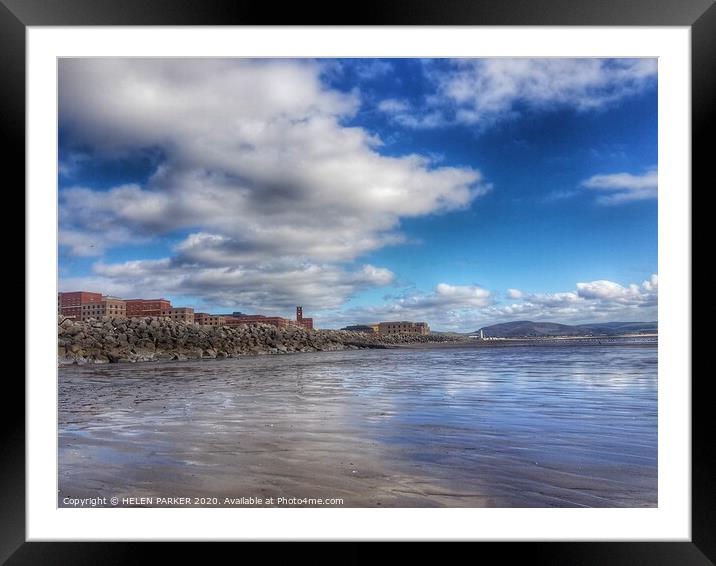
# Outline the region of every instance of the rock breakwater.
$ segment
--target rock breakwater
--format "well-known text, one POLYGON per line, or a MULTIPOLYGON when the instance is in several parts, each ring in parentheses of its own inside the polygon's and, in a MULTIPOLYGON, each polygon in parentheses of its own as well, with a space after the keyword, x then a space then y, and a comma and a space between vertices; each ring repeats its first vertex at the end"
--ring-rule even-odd
POLYGON ((268 324, 251 324, 232 326, 203 326, 162 318, 124 318, 116 317, 81 322, 58 317, 58 360, 59 364, 78 363, 110 363, 233 357, 247 355, 276 354, 354 349, 395 347, 401 344, 456 341, 456 338, 436 334, 422 335, 401 334, 384 336, 340 330, 309 330, 299 327, 278 328, 268 324))

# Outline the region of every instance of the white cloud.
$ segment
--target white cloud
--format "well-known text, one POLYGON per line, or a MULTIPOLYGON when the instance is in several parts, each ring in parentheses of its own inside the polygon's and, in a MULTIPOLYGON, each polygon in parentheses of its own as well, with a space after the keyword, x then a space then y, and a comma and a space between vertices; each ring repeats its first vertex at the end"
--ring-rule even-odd
POLYGON ((597 197, 597 202, 606 205, 615 205, 633 201, 657 198, 658 184, 658 173, 655 167, 640 175, 626 173, 606 174, 594 175, 580 184, 584 187, 599 193, 597 197))
POLYGON ((397 297, 392 297, 386 304, 363 307, 356 307, 339 312, 326 313, 322 320, 328 325, 336 327, 352 324, 396 320, 426 321, 442 330, 464 328, 467 321, 473 317, 474 313, 492 304, 493 297, 490 291, 479 286, 471 285, 454 285, 446 283, 440 283, 429 293, 413 291, 397 297))
MULTIPOLYGON (((359 108, 359 92, 345 93, 327 89, 321 81, 321 65, 299 60, 189 59, 61 59, 59 66, 59 101, 61 125, 69 142, 105 157, 123 157, 147 148, 160 149, 162 164, 145 185, 131 184, 100 190, 76 185, 60 192, 61 244, 75 255, 99 255, 112 246, 139 242, 180 231, 186 233, 166 265, 145 264, 147 286, 181 281, 200 295, 225 300, 244 300, 247 295, 234 283, 241 272, 243 285, 253 282, 293 301, 299 291, 314 292, 308 285, 296 285, 296 293, 286 293, 281 279, 269 270, 267 259, 298 277, 311 272, 325 295, 327 289, 342 299, 361 285, 384 285, 390 277, 378 267, 371 273, 344 266, 369 252, 405 241, 399 230, 401 219, 462 209, 491 188, 477 169, 439 166, 429 157, 417 155, 393 157, 380 155, 381 140, 362 128, 343 125, 359 108), (185 274, 208 276, 206 293, 185 274)), ((99 264, 105 278, 123 278, 129 266, 121 263, 116 273, 99 264)), ((364 71, 386 72, 385 66, 364 71)))
POLYGON ((107 224, 102 232, 98 231, 88 235, 87 231, 68 228, 60 228, 58 232, 58 239, 59 245, 67 248, 72 255, 82 257, 102 256, 108 248, 116 245, 127 244, 140 244, 147 241, 140 234, 134 233, 127 227, 107 224))
POLYGON ((444 307, 451 308, 482 307, 489 303, 490 295, 490 291, 477 286, 457 286, 444 283, 439 283, 436 288, 434 296, 432 298, 433 303, 444 307))
POLYGON ((392 98, 390 99, 384 99, 378 103, 378 108, 381 112, 392 113, 401 113, 407 111, 410 107, 406 101, 392 98))
POLYGON ((378 103, 377 108, 380 112, 387 114, 390 120, 404 127, 416 129, 429 129, 444 126, 449 122, 442 110, 438 108, 419 107, 405 100, 390 98, 382 100, 378 103))
POLYGON ((114 264, 96 263, 93 267, 93 274, 87 277, 63 278, 60 289, 66 291, 80 289, 99 290, 124 297, 151 296, 199 297, 203 304, 214 308, 258 310, 288 315, 296 304, 303 304, 307 312, 340 307, 352 294, 367 288, 387 285, 393 282, 395 276, 391 271, 367 264, 355 269, 346 269, 328 264, 310 264, 296 265, 280 259, 247 268, 219 266, 185 266, 168 257, 157 260, 137 260, 114 264))
POLYGON ((507 293, 510 298, 520 302, 494 306, 483 313, 498 321, 525 319, 548 320, 558 322, 573 323, 614 320, 632 320, 639 321, 657 319, 658 289, 658 276, 654 274, 640 284, 631 284, 626 287, 618 283, 606 280, 576 283, 576 291, 549 293, 507 293))
POLYGON ((658 291, 658 275, 653 273, 649 279, 642 282, 642 288, 647 292, 656 294, 658 291))
POLYGON ((384 59, 368 59, 364 60, 360 60, 356 65, 355 61, 352 65, 352 68, 358 75, 361 79, 368 80, 385 76, 394 72, 394 68, 391 62, 384 59))
POLYGON ((523 297, 524 293, 521 291, 517 289, 508 289, 507 294, 509 298, 515 299, 519 299, 523 297))
POLYGON ((628 303, 648 301, 655 301, 658 290, 658 276, 654 274, 647 280, 643 281, 641 285, 633 284, 625 287, 617 283, 606 280, 599 280, 586 283, 577 283, 577 290, 579 297, 586 299, 594 299, 628 303))
POLYGON ((543 58, 496 58, 492 59, 459 59, 437 64, 429 61, 423 66, 426 76, 434 84, 435 94, 426 98, 422 107, 411 107, 406 101, 393 101, 389 110, 395 122, 408 127, 429 128, 458 123, 486 127, 500 120, 513 118, 526 110, 547 110, 566 108, 582 111, 601 109, 642 91, 655 83, 657 72, 657 59, 607 59, 585 58, 581 59, 543 58))
POLYGON ((327 324, 337 327, 351 324, 393 320, 427 321, 434 330, 468 332, 490 324, 515 320, 530 320, 558 322, 572 324, 604 321, 644 321, 657 319, 658 289, 658 276, 654 274, 642 283, 623 286, 615 282, 604 280, 577 283, 573 291, 546 293, 529 293, 515 289, 509 289, 506 294, 509 302, 499 302, 495 295, 480 286, 458 286, 440 282, 431 293, 412 292, 399 297, 390 298, 383 306, 358 307, 342 312, 327 313, 322 320, 327 324))

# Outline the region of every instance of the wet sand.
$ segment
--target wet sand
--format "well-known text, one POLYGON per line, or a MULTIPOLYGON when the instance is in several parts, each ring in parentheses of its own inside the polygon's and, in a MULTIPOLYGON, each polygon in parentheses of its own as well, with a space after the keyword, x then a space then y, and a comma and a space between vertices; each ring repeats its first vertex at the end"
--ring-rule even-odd
POLYGON ((656 346, 562 346, 531 348, 518 345, 510 348, 455 347, 336 352, 202 361, 59 368, 59 506, 68 506, 66 498, 117 497, 122 505, 166 506, 156 497, 188 497, 188 506, 246 506, 240 498, 290 498, 342 499, 331 507, 645 507, 656 505, 656 346), (138 498, 123 504, 124 497, 138 498))

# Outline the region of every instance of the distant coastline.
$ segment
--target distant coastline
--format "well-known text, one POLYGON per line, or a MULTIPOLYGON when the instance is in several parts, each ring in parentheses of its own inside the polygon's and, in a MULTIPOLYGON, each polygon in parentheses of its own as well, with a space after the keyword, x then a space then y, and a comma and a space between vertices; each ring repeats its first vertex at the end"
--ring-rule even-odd
POLYGON ((594 335, 590 334, 580 335, 552 336, 525 336, 490 338, 485 341, 491 342, 530 341, 567 341, 582 340, 603 341, 612 339, 633 338, 658 338, 658 333, 630 333, 626 334, 612 334, 594 335))
POLYGON ((543 321, 518 320, 485 326, 475 331, 471 335, 482 335, 491 339, 498 338, 504 339, 515 338, 543 338, 548 337, 561 338, 572 337, 576 338, 589 337, 658 335, 658 321, 638 322, 628 322, 620 321, 602 322, 572 325, 562 323, 543 321))
POLYGON ((536 347, 545 346, 594 345, 596 346, 651 345, 658 345, 658 334, 639 334, 635 335, 593 336, 538 337, 503 338, 490 340, 462 339, 437 343, 408 343, 394 345, 399 348, 439 348, 462 347, 508 348, 515 346, 532 346, 536 347))

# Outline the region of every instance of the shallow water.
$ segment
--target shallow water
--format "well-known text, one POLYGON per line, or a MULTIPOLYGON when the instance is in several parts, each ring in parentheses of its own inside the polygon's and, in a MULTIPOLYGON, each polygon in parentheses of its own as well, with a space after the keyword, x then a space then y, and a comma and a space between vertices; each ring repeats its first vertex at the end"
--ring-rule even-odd
POLYGON ((186 497, 179 505, 228 506, 252 502, 241 498, 262 498, 261 505, 278 504, 278 497, 296 498, 280 505, 314 505, 301 498, 343 499, 336 506, 599 507, 657 506, 657 344, 618 345, 558 345, 371 350, 254 357, 221 360, 69 367, 59 369, 59 506, 66 506, 68 498, 118 497, 121 505, 173 505, 156 497, 186 497))

